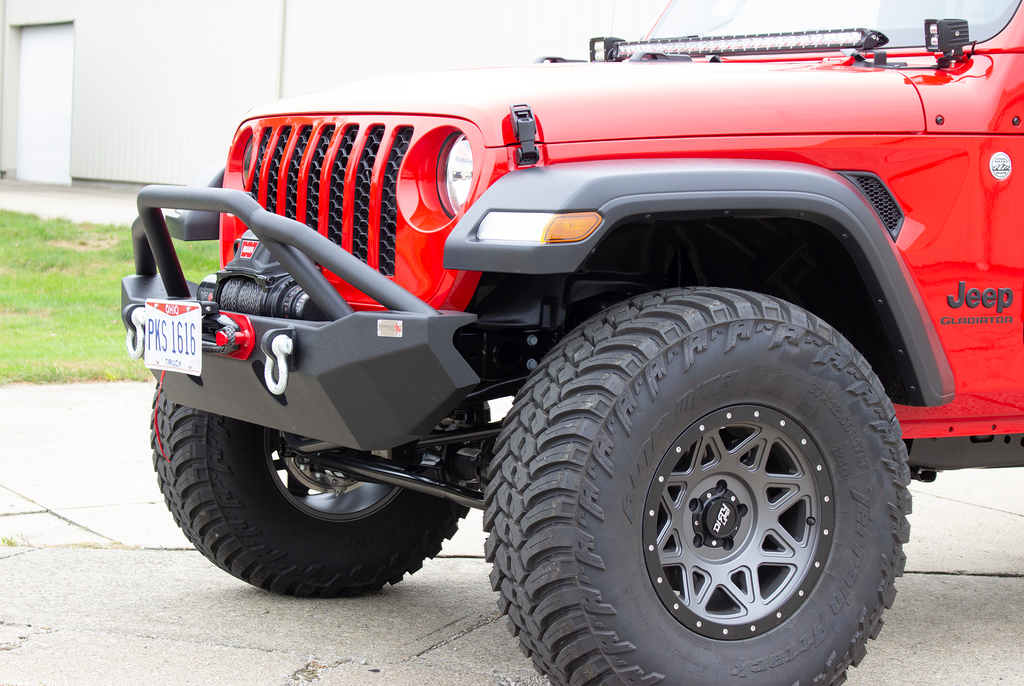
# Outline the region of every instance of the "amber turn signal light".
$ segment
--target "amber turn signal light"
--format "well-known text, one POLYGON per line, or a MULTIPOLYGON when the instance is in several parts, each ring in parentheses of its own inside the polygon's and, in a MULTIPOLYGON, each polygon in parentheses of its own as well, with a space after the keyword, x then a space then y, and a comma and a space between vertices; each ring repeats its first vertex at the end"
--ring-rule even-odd
POLYGON ((543 238, 543 242, 569 242, 582 240, 591 235, 601 222, 601 216, 593 211, 585 213, 561 214, 555 216, 547 226, 543 238))

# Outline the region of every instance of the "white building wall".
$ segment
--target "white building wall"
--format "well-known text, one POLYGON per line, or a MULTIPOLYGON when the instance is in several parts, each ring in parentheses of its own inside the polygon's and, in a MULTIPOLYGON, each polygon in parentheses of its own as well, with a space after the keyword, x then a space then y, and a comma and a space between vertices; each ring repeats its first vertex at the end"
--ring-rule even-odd
POLYGON ((588 60, 589 38, 611 35, 635 40, 646 34, 667 4, 667 0, 380 0, 371 2, 356 0, 287 0, 283 76, 284 96, 311 92, 381 74, 525 64, 543 55, 588 60))
POLYGON ((236 125, 250 108, 277 98, 324 89, 379 74, 528 63, 542 54, 585 59, 590 36, 608 35, 637 39, 651 26, 668 0, 154 0, 0 0, 3 18, 2 113, 0 117, 0 168, 8 177, 16 168, 18 61, 21 26, 67 22, 75 23, 71 174, 75 179, 146 183, 185 183, 212 161, 222 160, 236 125))

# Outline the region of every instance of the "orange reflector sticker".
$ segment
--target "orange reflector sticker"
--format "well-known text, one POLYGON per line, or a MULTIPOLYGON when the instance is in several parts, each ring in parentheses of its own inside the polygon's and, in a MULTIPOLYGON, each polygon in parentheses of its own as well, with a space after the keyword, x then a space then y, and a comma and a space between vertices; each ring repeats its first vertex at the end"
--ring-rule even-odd
POLYGON ((555 215, 546 228, 543 237, 543 242, 569 242, 582 240, 592 234, 602 221, 601 215, 593 212, 555 215))

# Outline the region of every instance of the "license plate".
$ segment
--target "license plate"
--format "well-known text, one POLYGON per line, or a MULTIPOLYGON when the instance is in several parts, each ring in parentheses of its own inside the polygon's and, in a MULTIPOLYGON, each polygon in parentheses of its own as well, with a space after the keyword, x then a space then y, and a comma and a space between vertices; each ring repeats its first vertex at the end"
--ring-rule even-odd
POLYGON ((160 370, 175 371, 197 376, 201 374, 202 364, 201 313, 200 305, 197 301, 177 300, 172 301, 158 300, 147 300, 145 307, 146 324, 145 329, 144 363, 148 368, 160 370))

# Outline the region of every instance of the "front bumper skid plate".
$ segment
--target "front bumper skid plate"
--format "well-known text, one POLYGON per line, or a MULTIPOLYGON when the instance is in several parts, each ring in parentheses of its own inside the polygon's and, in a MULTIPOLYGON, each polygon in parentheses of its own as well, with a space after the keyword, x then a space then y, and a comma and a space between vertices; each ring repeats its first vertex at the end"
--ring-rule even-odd
POLYGON ((139 193, 140 218, 133 227, 136 274, 122 279, 122 310, 143 304, 147 298, 195 298, 197 285, 184 278, 161 208, 233 213, 253 232, 333 321, 313 322, 248 315, 258 340, 269 330, 285 328, 292 330, 295 345, 286 392, 275 396, 264 383, 264 355, 241 360, 204 352, 202 376, 165 373, 161 390, 174 402, 257 424, 361 450, 382 450, 407 443, 430 433, 480 381, 453 345, 456 330, 475 321, 476 315, 460 312, 439 312, 304 224, 266 211, 246 193, 228 189, 148 186, 139 193), (320 264, 382 304, 388 310, 354 312, 314 264, 320 264), (400 322, 401 337, 380 335, 379 320, 386 320, 390 329, 400 322))

